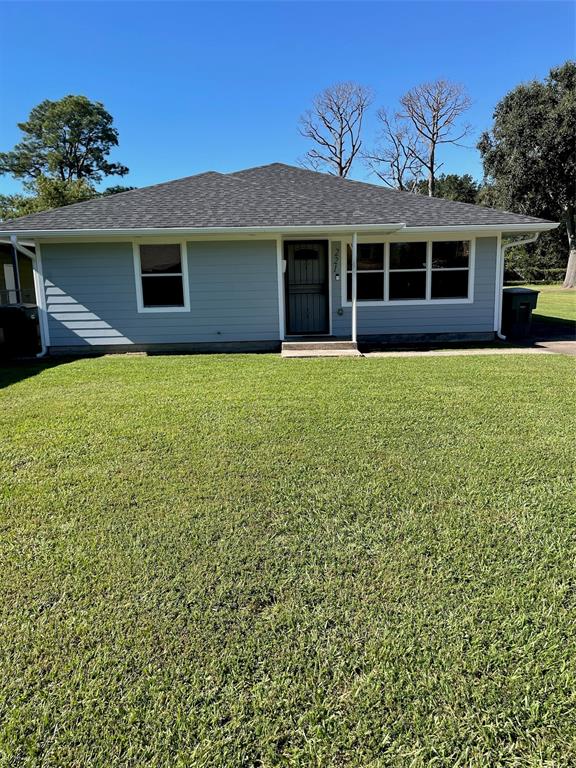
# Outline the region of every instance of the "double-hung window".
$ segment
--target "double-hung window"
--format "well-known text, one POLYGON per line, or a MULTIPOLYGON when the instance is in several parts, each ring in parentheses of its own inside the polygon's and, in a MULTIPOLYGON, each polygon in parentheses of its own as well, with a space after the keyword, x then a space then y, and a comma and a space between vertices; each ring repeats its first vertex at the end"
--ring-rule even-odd
POLYGON ((142 243, 136 246, 135 256, 136 277, 139 284, 137 293, 139 311, 182 311, 189 309, 189 303, 185 257, 181 243, 147 244, 142 243))
POLYGON ((431 286, 431 299, 468 299, 469 289, 470 251, 470 241, 437 241, 432 243, 431 286))
POLYGON ((391 243, 389 255, 389 301, 406 300, 421 300, 426 298, 427 266, 427 242, 405 242, 403 243, 391 243))
MULTIPOLYGON (((358 244, 357 249, 357 300, 362 301, 382 301, 384 297, 384 244, 379 243, 375 244, 358 244)), ((352 294, 352 248, 348 244, 347 255, 347 295, 350 302, 352 294)))

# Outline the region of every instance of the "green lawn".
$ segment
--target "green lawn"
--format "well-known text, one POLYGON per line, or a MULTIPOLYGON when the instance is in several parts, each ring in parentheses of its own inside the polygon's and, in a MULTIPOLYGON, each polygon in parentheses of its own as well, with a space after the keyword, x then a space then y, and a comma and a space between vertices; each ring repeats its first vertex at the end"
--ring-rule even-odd
POLYGON ((568 320, 576 322, 576 289, 562 289, 561 285, 527 285, 526 287, 541 291, 538 300, 537 307, 534 314, 543 318, 568 320))
POLYGON ((68 768, 130 766, 373 768, 439 766, 546 768, 576 765, 576 514, 574 508, 574 359, 559 356, 522 355, 455 358, 283 360, 276 356, 116 357, 0 371, 0 526, 0 765, 68 768))

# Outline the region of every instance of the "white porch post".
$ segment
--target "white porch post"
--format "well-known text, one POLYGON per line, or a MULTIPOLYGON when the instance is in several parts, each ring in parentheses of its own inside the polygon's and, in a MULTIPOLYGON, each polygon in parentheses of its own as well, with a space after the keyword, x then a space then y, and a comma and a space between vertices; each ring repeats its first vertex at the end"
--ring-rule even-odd
POLYGON ((354 232, 352 238, 352 342, 357 344, 357 232, 354 232))
POLYGON ((17 237, 16 235, 12 235, 10 239, 12 246, 12 257, 13 273, 16 301, 12 303, 21 304, 22 302, 22 298, 20 277, 19 268, 18 246, 17 237))

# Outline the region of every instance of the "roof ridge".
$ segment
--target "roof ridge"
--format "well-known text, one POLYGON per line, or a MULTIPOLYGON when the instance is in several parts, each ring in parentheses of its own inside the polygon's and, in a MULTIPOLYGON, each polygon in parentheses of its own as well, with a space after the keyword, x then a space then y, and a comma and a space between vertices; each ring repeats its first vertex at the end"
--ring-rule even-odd
MULTIPOLYGON (((400 190, 367 181, 340 176, 326 172, 318 171, 311 169, 279 162, 276 162, 250 168, 230 175, 239 175, 244 172, 248 172, 276 166, 287 168, 291 170, 310 174, 319 177, 332 179, 339 183, 349 183, 358 185, 379 191, 389 195, 410 197, 412 200, 416 197, 419 201, 442 201, 443 204, 450 204, 458 207, 480 209, 497 213, 505 213, 515 215, 529 215, 493 207, 435 196, 426 195, 419 192, 413 192, 406 190, 400 190)), ((539 218, 533 216, 528 218, 539 218)))
POLYGON ((271 167, 278 166, 282 166, 291 168, 296 166, 291 166, 287 164, 279 162, 273 162, 271 163, 266 163, 255 166, 234 171, 230 171, 225 174, 229 176, 240 175, 244 173, 271 167))

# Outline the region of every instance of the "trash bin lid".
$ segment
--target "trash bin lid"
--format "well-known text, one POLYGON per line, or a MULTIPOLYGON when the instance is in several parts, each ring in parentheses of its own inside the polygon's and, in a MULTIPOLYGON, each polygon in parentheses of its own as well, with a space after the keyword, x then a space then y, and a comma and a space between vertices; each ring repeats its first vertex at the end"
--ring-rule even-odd
POLYGON ((539 295, 540 291, 532 289, 521 287, 509 287, 502 290, 506 293, 517 295, 530 295, 535 294, 539 295))

